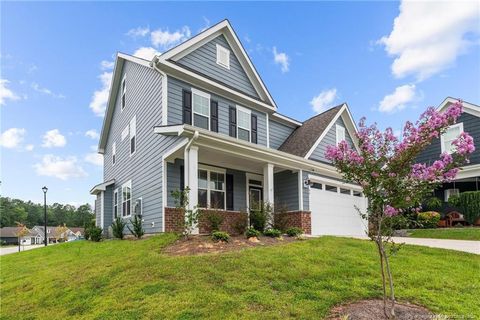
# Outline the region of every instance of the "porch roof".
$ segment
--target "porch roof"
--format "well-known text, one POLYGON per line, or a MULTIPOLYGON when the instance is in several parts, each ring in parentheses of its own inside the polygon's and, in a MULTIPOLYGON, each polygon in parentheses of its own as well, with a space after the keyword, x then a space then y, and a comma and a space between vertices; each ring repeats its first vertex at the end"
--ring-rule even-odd
POLYGON ((96 185, 90 190, 90 194, 95 195, 96 195, 101 192, 106 190, 106 187, 110 185, 115 183, 115 179, 113 179, 96 185))

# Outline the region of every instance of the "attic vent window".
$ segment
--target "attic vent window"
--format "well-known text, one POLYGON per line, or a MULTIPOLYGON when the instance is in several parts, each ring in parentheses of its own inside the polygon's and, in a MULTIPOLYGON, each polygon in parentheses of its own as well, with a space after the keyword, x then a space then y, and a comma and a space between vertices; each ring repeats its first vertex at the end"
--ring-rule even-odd
POLYGON ((217 44, 216 47, 216 52, 217 64, 228 69, 230 69, 230 51, 227 49, 217 44))

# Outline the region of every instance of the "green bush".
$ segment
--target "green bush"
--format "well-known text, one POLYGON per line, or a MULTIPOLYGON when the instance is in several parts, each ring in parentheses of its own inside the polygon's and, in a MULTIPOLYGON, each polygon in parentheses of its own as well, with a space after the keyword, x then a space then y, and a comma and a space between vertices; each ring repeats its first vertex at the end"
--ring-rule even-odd
POLYGON ((237 235, 238 234, 244 234, 248 225, 248 221, 246 217, 249 215, 245 212, 242 212, 242 214, 234 221, 233 226, 232 226, 237 235))
POLYGON ((262 232, 266 229, 267 225, 268 222, 273 220, 272 217, 272 208, 270 204, 266 203, 260 203, 257 205, 259 209, 255 210, 251 210, 250 215, 250 223, 251 227, 252 227, 261 232, 262 232))
POLYGON ((91 241, 97 242, 101 241, 102 237, 102 228, 94 226, 89 228, 89 237, 91 241))
POLYGON ((282 234, 282 232, 280 230, 271 228, 264 231, 264 235, 269 237, 276 238, 280 237, 282 234))
POLYGON ((397 230, 406 229, 411 229, 416 228, 418 227, 418 223, 411 217, 403 214, 397 214, 399 215, 388 217, 386 217, 384 221, 385 225, 385 229, 397 230))
POLYGON ((303 230, 301 228, 295 227, 291 227, 286 230, 286 234, 290 237, 295 237, 299 236, 303 234, 303 230))
POLYGON ((453 207, 458 207, 460 203, 460 199, 459 195, 458 195, 454 194, 456 195, 451 195, 448 199, 448 204, 453 207))
POLYGON ((442 206, 442 202, 439 198, 435 197, 432 197, 426 200, 425 204, 429 211, 430 210, 439 210, 442 206))
POLYGON ((260 236, 261 232, 252 227, 250 227, 246 230, 245 234, 247 238, 256 237, 258 238, 260 236))
POLYGON ((429 212, 422 212, 418 214, 417 219, 423 228, 436 228, 438 223, 440 219, 440 214, 437 212, 431 211, 427 211, 429 212))
POLYGON ((117 217, 112 224, 112 230, 114 237, 119 239, 123 239, 124 235, 124 230, 127 223, 121 217, 117 217))
POLYGON ((203 214, 209 227, 212 232, 221 230, 220 229, 220 227, 224 220, 224 218, 222 214, 217 210, 206 210, 202 212, 204 213, 203 214))
POLYGON ((465 219, 468 223, 473 225, 480 216, 480 191, 473 191, 469 192, 464 192, 460 194, 458 201, 458 206, 465 219))
POLYGON ((132 224, 132 228, 129 227, 131 226, 127 226, 128 230, 138 239, 140 239, 144 234, 144 232, 142 223, 142 219, 137 215, 135 215, 133 220, 130 220, 131 224, 132 224))
POLYGON ((215 231, 212 234, 212 240, 217 242, 219 241, 228 242, 230 238, 230 236, 227 232, 215 231))

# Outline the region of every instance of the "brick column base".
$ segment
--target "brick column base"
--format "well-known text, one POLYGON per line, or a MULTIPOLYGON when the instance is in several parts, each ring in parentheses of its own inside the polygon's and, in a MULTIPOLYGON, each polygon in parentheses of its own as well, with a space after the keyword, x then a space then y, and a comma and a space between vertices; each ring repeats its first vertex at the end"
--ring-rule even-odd
POLYGON ((283 229, 287 229, 292 227, 296 227, 302 229, 305 234, 311 234, 311 211, 287 211, 289 212, 276 213, 274 217, 275 221, 275 225, 279 228, 283 229))
POLYGON ((165 220, 164 218, 165 224, 165 232, 176 232, 180 233, 184 230, 183 228, 185 219, 184 210, 182 209, 175 208, 169 207, 165 207, 164 213, 165 215, 165 220))

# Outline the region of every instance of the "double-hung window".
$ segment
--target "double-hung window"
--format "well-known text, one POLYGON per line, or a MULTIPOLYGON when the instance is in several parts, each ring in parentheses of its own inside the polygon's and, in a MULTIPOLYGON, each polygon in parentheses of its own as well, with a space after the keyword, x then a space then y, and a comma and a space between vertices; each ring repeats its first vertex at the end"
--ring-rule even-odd
POLYGON ((131 181, 129 181, 122 185, 122 216, 125 217, 129 217, 131 214, 131 181))
POLYGON ((246 141, 250 142, 251 128, 251 112, 250 110, 243 107, 237 105, 236 109, 237 111, 237 134, 238 138, 246 141))
POLYGON ((131 119, 129 127, 130 143, 130 155, 132 155, 135 153, 136 149, 136 116, 135 116, 131 119))
POLYGON ((345 140, 345 129, 344 127, 340 125, 336 125, 336 144, 338 145, 340 142, 345 140))
POLYGON ((112 164, 113 166, 116 162, 116 142, 113 142, 112 147, 112 164))
POLYGON ((121 111, 123 111, 126 105, 126 74, 125 74, 122 80, 121 85, 121 111))
POLYGON ((225 179, 226 175, 225 172, 220 169, 213 169, 203 168, 198 170, 198 207, 203 208, 208 208, 225 209, 226 197, 226 184, 225 179))
POLYGON ((115 220, 118 216, 118 190, 117 188, 114 192, 113 198, 113 206, 114 218, 115 220))
POLYGON ((193 117, 193 125, 204 129, 209 130, 210 116, 210 95, 201 91, 192 88, 192 95, 193 117))
POLYGON ((441 149, 442 153, 446 152, 452 154, 455 150, 455 146, 451 144, 453 141, 459 137, 459 136, 463 131, 463 123, 457 123, 457 124, 450 126, 445 133, 442 134, 441 139, 441 149))

